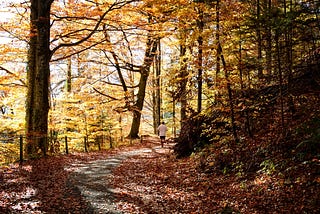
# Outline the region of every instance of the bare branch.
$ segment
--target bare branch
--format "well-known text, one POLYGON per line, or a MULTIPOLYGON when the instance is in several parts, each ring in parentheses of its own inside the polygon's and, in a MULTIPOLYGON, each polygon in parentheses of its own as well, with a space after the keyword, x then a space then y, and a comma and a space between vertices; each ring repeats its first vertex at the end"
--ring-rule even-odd
POLYGON ((70 43, 64 43, 60 44, 54 48, 53 48, 51 52, 51 56, 59 49, 63 47, 69 47, 78 45, 86 41, 93 36, 93 35, 97 30, 104 19, 109 12, 113 10, 119 9, 130 3, 138 1, 139 0, 132 0, 130 1, 115 1, 102 15, 91 32, 85 37, 81 39, 76 42, 70 43))
POLYGON ((0 65, 0 70, 2 70, 16 78, 23 84, 21 85, 12 83, 12 84, 21 86, 26 87, 27 87, 26 83, 20 78, 15 74, 7 69, 1 66, 0 65))
POLYGON ((75 52, 59 58, 53 59, 49 62, 54 62, 66 59, 74 55, 76 55, 92 48, 93 47, 97 46, 97 45, 101 44, 107 40, 103 40, 99 42, 85 48, 75 52))
POLYGON ((93 87, 93 90, 100 94, 101 95, 105 96, 114 101, 118 100, 120 99, 115 98, 100 91, 93 87))

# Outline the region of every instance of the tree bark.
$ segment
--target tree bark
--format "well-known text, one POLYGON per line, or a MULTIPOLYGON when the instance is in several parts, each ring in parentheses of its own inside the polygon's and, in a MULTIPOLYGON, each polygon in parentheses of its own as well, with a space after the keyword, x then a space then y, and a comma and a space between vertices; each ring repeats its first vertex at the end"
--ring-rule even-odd
POLYGON ((277 29, 275 33, 275 43, 277 56, 277 66, 279 81, 280 90, 280 94, 281 118, 281 124, 282 132, 283 134, 285 130, 284 113, 284 106, 283 89, 283 78, 281 62, 281 54, 280 39, 279 37, 280 33, 278 29, 277 29))
POLYGON ((257 25, 256 29, 258 44, 258 78, 261 79, 263 78, 262 59, 262 45, 261 28, 261 13, 260 0, 257 0, 257 6, 256 4, 257 10, 257 25))
POLYGON ((180 66, 178 77, 179 75, 178 87, 178 91, 177 95, 173 95, 180 103, 181 106, 180 111, 180 127, 182 128, 187 119, 187 104, 188 106, 187 99, 187 85, 188 81, 187 64, 186 54, 187 50, 187 46, 186 41, 187 33, 185 29, 181 29, 179 32, 179 36, 180 36, 179 40, 180 44, 180 53, 179 68, 180 66))
POLYGON ((219 42, 218 47, 219 51, 223 67, 225 74, 225 78, 227 82, 227 89, 229 102, 231 115, 231 123, 234 140, 237 142, 239 141, 236 129, 235 118, 234 103, 232 91, 231 84, 229 76, 229 73, 224 56, 222 52, 222 47, 220 43, 219 42))
MULTIPOLYGON (((216 44, 216 53, 217 51, 216 58, 216 64, 215 81, 215 88, 219 88, 220 80, 219 73, 220 75, 221 68, 220 59, 221 61, 220 55, 221 55, 219 47, 220 35, 220 0, 217 0, 216 7, 216 44)), ((220 97, 219 90, 216 91, 219 91, 215 93, 215 101, 216 105, 220 100, 220 97)))
POLYGON ((198 32, 199 34, 197 39, 198 43, 198 61, 197 59, 198 67, 198 75, 197 79, 198 85, 198 89, 197 112, 200 113, 202 108, 202 81, 203 65, 202 67, 203 59, 203 37, 202 35, 204 27, 203 14, 203 12, 201 8, 198 10, 199 18, 197 21, 198 32))
POLYGON ((53 0, 31 0, 30 29, 30 36, 27 69, 27 78, 28 86, 26 104, 26 134, 27 142, 26 151, 30 158, 36 156, 40 148, 45 154, 46 148, 46 143, 48 127, 48 121, 49 101, 48 97, 49 93, 49 82, 50 72, 49 63, 51 54, 49 45, 50 41, 50 11, 53 0))
POLYGON ((46 145, 48 126, 49 98, 50 61, 53 54, 59 49, 65 47, 69 47, 78 45, 86 41, 94 35, 105 17, 111 10, 118 9, 131 2, 115 2, 110 5, 109 9, 104 12, 94 27, 87 36, 80 39, 76 42, 70 43, 61 43, 51 50, 50 49, 50 16, 51 6, 54 0, 30 0, 31 4, 30 21, 30 33, 27 68, 27 81, 28 85, 26 103, 26 138, 27 143, 26 150, 30 157, 34 157, 40 149, 45 153, 46 151, 46 145))
POLYGON ((71 83, 72 85, 72 61, 71 56, 69 59, 68 57, 68 61, 67 76, 67 80, 66 89, 68 93, 70 93, 72 88, 71 83))
MULTIPOLYGON (((293 74, 293 39, 292 41, 293 35, 293 29, 291 21, 291 19, 290 22, 287 29, 286 28, 285 37, 286 57, 287 80, 288 84, 288 94, 289 94, 287 103, 288 105, 289 110, 291 111, 292 115, 295 113, 295 108, 294 104, 293 97, 291 94, 293 85, 292 86, 293 74)), ((289 15, 288 17, 287 10, 290 9, 288 10, 292 11, 292 0, 290 0, 289 3, 289 7, 288 9, 287 6, 286 2, 284 0, 284 9, 285 17, 286 19, 290 19, 289 15)))
POLYGON ((158 41, 158 49, 157 53, 155 57, 154 64, 154 81, 153 106, 153 110, 154 130, 154 134, 157 134, 157 129, 160 124, 161 116, 161 84, 160 80, 161 70, 161 43, 159 38, 158 41))
POLYGON ((130 132, 128 136, 128 138, 134 139, 139 138, 139 131, 141 118, 141 114, 143 107, 145 96, 147 81, 149 76, 150 70, 151 65, 155 56, 158 44, 157 39, 151 37, 153 36, 149 34, 147 40, 146 50, 143 65, 141 66, 140 73, 139 87, 137 96, 137 100, 132 110, 133 110, 133 118, 130 132))
POLYGON ((271 81, 272 71, 272 41, 271 22, 271 11, 272 1, 270 0, 265 0, 264 2, 267 12, 266 35, 266 63, 267 81, 269 82, 271 81))

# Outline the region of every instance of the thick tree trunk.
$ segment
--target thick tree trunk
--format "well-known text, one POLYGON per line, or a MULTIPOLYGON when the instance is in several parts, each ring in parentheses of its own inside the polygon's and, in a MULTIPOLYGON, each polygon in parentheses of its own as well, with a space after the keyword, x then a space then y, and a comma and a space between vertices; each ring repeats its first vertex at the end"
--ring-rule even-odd
POLYGON ((49 81, 50 73, 49 64, 51 55, 49 46, 50 28, 50 8, 53 0, 31 0, 31 13, 30 38, 27 69, 27 79, 28 85, 26 105, 26 134, 27 142, 26 151, 29 156, 32 157, 37 154, 40 148, 45 154, 46 150, 46 144, 48 127, 49 95, 49 81))
POLYGON ((143 107, 145 96, 147 82, 149 75, 151 65, 157 50, 157 43, 158 45, 157 39, 153 38, 150 34, 147 41, 147 46, 143 65, 141 67, 140 74, 139 87, 137 96, 137 100, 134 106, 133 107, 133 118, 130 132, 128 136, 128 138, 135 139, 135 138, 139 138, 139 131, 141 118, 141 114, 143 107))

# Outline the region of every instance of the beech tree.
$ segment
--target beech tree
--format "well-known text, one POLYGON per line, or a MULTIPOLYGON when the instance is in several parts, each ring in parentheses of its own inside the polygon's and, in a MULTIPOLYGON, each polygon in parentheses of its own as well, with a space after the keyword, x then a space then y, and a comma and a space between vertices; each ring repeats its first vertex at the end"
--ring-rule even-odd
POLYGON ((147 41, 147 45, 145 53, 144 60, 143 64, 139 70, 140 70, 140 74, 139 87, 137 96, 137 100, 134 106, 133 107, 133 118, 131 128, 129 135, 130 138, 138 138, 139 130, 141 119, 141 112, 143 108, 144 102, 147 83, 150 71, 150 67, 156 53, 158 43, 157 38, 152 37, 151 33, 149 33, 148 36, 147 41))
MULTIPOLYGON (((39 0, 31 0, 30 9, 30 36, 28 57, 27 70, 27 79, 28 85, 26 107, 26 126, 27 148, 27 153, 31 156, 37 153, 39 148, 44 152, 46 151, 48 127, 49 97, 50 65, 50 61, 54 53, 61 48, 79 45, 92 37, 96 32, 106 15, 111 11, 122 7, 133 1, 117 1, 111 4, 107 3, 105 11, 101 13, 95 24, 91 30, 85 30, 90 32, 77 40, 74 42, 67 43, 63 42, 56 46, 51 51, 50 46, 50 28, 51 30, 50 15, 53 0, 47 0, 43 1, 39 0)), ((68 34, 71 35, 76 32, 68 34)))
POLYGON ((30 36, 28 57, 27 70, 27 86, 28 84, 26 107, 26 123, 27 153, 30 155, 36 154, 39 147, 43 151, 45 151, 46 140, 48 129, 49 94, 49 82, 50 70, 49 65, 51 56, 50 45, 50 13, 53 0, 31 0, 30 11, 30 36))

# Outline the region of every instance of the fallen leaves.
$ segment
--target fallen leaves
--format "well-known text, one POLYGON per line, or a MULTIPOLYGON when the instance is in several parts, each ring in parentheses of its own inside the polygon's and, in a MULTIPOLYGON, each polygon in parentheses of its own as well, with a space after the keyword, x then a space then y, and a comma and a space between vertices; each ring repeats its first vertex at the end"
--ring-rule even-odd
POLYGON ((70 187, 67 182, 69 172, 65 168, 73 162, 80 161, 85 162, 92 159, 97 158, 97 154, 91 154, 83 155, 75 155, 52 157, 48 157, 37 160, 31 160, 26 162, 21 166, 14 164, 0 171, 2 177, 2 181, 0 185, 0 213, 83 213, 87 213, 87 205, 79 193, 70 187))
MULTIPOLYGON (((261 172, 254 174, 250 177, 240 177, 235 174, 224 175, 220 173, 203 173, 199 168, 199 160, 192 158, 176 159, 171 155, 169 147, 161 148, 154 149, 155 144, 144 143, 128 148, 122 148, 122 150, 143 151, 138 149, 143 146, 149 148, 147 152, 134 153, 135 155, 127 159, 118 167, 113 170, 112 180, 117 209, 125 213, 223 213, 240 213, 244 214, 261 213, 306 213, 311 214, 320 213, 319 203, 320 197, 319 177, 308 178, 308 174, 304 173, 305 167, 299 168, 299 176, 289 182, 282 177, 261 172)), ((40 160, 27 161, 22 167, 15 165, 1 169, 0 198, 0 213, 90 213, 94 212, 80 194, 79 190, 68 184, 69 173, 73 172, 76 165, 85 166, 89 161, 109 157, 110 153, 114 154, 121 150, 117 149, 107 153, 91 153, 44 158, 40 160)))
POLYGON ((122 210, 125 213, 220 213, 224 211, 228 213, 240 213, 244 214, 261 213, 319 213, 320 209, 315 204, 319 202, 319 185, 315 186, 311 188, 297 183, 288 186, 281 184, 281 178, 264 173, 257 174, 251 178, 242 180, 236 175, 231 174, 226 175, 211 173, 205 174, 198 170, 197 166, 198 164, 196 159, 189 158, 181 159, 174 159, 167 155, 158 156, 156 152, 148 157, 140 156, 133 157, 123 162, 121 166, 114 170, 114 187, 119 191, 116 195, 118 209, 122 210), (125 191, 125 195, 120 193, 125 191))

